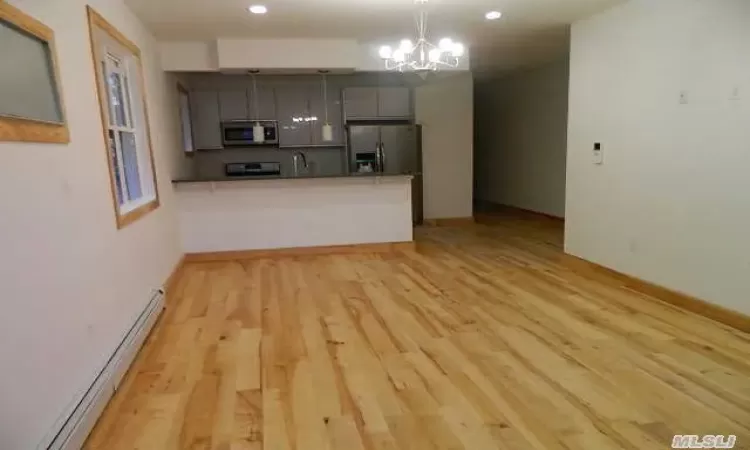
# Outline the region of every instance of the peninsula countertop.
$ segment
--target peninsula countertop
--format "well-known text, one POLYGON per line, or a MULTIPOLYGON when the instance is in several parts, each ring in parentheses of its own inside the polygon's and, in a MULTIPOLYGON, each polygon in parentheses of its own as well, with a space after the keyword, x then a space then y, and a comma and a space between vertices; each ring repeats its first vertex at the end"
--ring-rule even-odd
POLYGON ((279 180, 300 180, 323 179, 343 179, 366 178, 399 177, 413 177, 419 174, 409 173, 380 173, 376 172, 360 173, 354 173, 345 174, 314 174, 286 175, 238 176, 211 176, 207 177, 203 176, 185 177, 172 180, 173 184, 196 183, 212 183, 223 182, 246 181, 279 180))

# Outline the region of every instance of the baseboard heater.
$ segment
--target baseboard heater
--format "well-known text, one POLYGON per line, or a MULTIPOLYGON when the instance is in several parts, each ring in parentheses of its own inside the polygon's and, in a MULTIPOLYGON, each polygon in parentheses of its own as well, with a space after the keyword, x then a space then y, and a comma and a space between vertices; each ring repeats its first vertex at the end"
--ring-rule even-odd
POLYGON ((55 450, 79 450, 109 401, 118 388, 134 359, 164 308, 164 289, 155 291, 150 301, 113 353, 104 367, 73 410, 65 418, 58 422, 62 422, 51 435, 51 439, 39 446, 38 449, 55 450))

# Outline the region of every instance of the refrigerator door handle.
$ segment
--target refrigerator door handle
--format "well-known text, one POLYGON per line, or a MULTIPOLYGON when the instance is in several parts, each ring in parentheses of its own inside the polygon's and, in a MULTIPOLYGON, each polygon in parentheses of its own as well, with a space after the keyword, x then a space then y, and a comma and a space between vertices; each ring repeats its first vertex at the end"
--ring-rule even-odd
POLYGON ((375 160, 376 167, 372 168, 374 172, 378 172, 381 170, 382 164, 382 159, 381 144, 379 141, 376 145, 375 160))
POLYGON ((379 172, 384 173, 385 171, 386 158, 385 151, 385 147, 383 143, 381 142, 379 146, 380 160, 379 172))

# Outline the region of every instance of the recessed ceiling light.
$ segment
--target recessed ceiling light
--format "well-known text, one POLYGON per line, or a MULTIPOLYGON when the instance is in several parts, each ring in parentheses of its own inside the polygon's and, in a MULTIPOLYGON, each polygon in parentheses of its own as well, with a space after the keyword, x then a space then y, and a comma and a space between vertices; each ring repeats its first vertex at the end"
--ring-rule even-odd
POLYGON ((263 5, 253 5, 248 8, 249 12, 250 12, 254 14, 266 14, 267 12, 267 7, 263 5))
POLYGON ((502 13, 498 11, 491 11, 487 13, 486 13, 485 17, 489 20, 496 20, 501 18, 502 17, 502 13))

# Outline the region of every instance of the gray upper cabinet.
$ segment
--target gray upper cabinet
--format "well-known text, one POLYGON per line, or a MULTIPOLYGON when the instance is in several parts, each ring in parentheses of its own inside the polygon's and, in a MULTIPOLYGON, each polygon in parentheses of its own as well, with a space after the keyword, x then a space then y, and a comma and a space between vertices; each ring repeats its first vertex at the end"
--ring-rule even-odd
POLYGON ((347 120, 356 119, 387 118, 410 118, 412 114, 410 91, 407 87, 354 87, 344 89, 344 97, 345 113, 347 120))
POLYGON ((309 101, 309 85, 290 85, 276 91, 276 99, 277 103, 276 114, 278 122, 279 132, 279 146, 298 146, 311 145, 312 141, 309 101))
POLYGON ((322 89, 320 86, 310 87, 310 115, 318 119, 312 123, 312 145, 343 145, 344 141, 342 114, 342 89, 329 86, 327 94, 328 118, 328 122, 332 126, 333 136, 333 141, 323 141, 322 128, 325 123, 325 107, 322 89))
POLYGON ((378 117, 411 117, 411 111, 410 90, 406 87, 383 87, 378 89, 378 117))
POLYGON ((225 121, 234 120, 247 120, 249 117, 247 92, 244 90, 233 90, 229 91, 219 91, 218 96, 219 96, 220 116, 221 120, 225 121))
POLYGON ((378 117, 378 87, 353 87, 344 89, 344 96, 345 114, 348 119, 359 119, 374 118, 378 117))
POLYGON ((276 120, 276 102, 274 89, 272 87, 258 86, 258 91, 257 118, 255 109, 256 107, 252 89, 247 90, 247 95, 249 115, 248 117, 252 120, 276 120))
POLYGON ((189 93, 190 99, 190 107, 192 122, 194 145, 195 149, 218 149, 223 147, 220 125, 221 120, 220 116, 219 97, 217 91, 193 91, 189 93))

